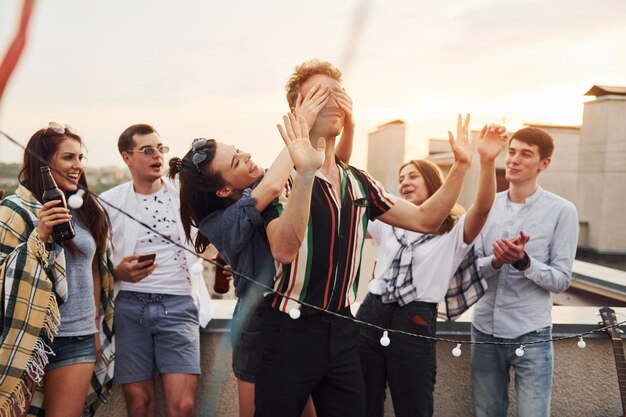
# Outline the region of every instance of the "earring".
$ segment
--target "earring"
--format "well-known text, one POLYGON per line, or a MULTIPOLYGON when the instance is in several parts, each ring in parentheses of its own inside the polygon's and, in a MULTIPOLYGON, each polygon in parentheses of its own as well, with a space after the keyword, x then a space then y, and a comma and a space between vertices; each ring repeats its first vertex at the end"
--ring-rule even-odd
POLYGON ((221 189, 216 192, 216 193, 218 197, 224 198, 229 197, 232 193, 233 192, 232 189, 228 189, 226 192, 224 189, 221 189))

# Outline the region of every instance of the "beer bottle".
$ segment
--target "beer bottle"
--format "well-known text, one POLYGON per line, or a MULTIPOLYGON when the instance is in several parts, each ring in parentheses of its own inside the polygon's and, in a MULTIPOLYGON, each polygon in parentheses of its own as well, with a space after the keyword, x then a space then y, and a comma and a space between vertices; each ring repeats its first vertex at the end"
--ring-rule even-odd
MULTIPOLYGON (((58 187, 52 175, 48 166, 42 166, 41 169, 44 191, 42 197, 42 202, 45 203, 54 200, 59 200, 62 202, 62 206, 67 209, 67 205, 65 195, 58 187)), ((54 241, 58 243, 75 238, 75 231, 70 220, 67 222, 53 226, 52 236, 54 241)))
POLYGON ((224 294, 228 292, 230 284, 229 280, 224 273, 224 269, 223 268, 226 263, 223 258, 218 255, 215 260, 216 264, 215 270, 215 274, 214 291, 218 294, 224 294))

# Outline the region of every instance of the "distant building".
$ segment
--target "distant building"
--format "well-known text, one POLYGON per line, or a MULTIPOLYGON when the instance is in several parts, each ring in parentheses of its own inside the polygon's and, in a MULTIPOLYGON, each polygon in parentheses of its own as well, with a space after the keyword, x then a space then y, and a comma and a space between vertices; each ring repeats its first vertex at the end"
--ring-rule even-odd
MULTIPOLYGON (((593 100, 584 103, 582 126, 573 126, 538 124, 525 124, 548 131, 555 141, 555 149, 550 167, 538 178, 541 186, 573 202, 578 210, 580 225, 580 237, 571 286, 566 292, 553 296, 553 302, 558 305, 595 306, 605 305, 626 306, 625 273, 596 264, 626 270, 626 87, 611 87, 594 85, 585 95, 594 96, 593 100)), ((381 126, 369 135, 368 170, 378 179, 385 181, 385 186, 392 192, 397 192, 397 167, 403 162, 404 138, 406 127, 404 122, 397 120, 381 126)), ((446 176, 449 172, 455 159, 449 150, 448 139, 429 139, 429 159, 438 165, 446 176)), ((472 204, 476 190, 479 166, 476 162, 470 169, 458 202, 467 208, 472 204)), ((497 190, 502 191, 508 189, 504 171, 506 155, 504 151, 496 160, 497 190)), ((375 251, 367 247, 371 254, 365 257, 362 271, 370 271, 373 267, 373 261, 368 264, 366 260, 375 258, 375 251)), ((475 139, 479 132, 472 131, 469 135, 475 139)))
POLYGON ((439 154, 450 154, 450 146, 449 139, 440 139, 430 138, 428 142, 429 155, 433 156, 439 154))
POLYGON ((386 189, 391 192, 397 194, 398 185, 397 174, 399 166, 404 162, 404 156, 406 129, 406 123, 401 120, 395 120, 379 126, 375 131, 368 133, 368 149, 367 172, 383 184, 386 189))
MULTIPOLYGON (((569 126, 534 124, 526 125, 540 128, 550 133, 555 142, 555 149, 550 167, 541 174, 539 181, 541 186, 573 202, 577 207, 580 220, 579 252, 612 258, 623 267, 626 263, 626 167, 626 87, 611 87, 594 85, 585 95, 596 98, 584 103, 583 122, 581 126, 569 126)), ((478 175, 478 164, 473 164, 458 202, 467 207, 473 202, 478 175)), ((439 165, 446 174, 454 161, 451 153, 439 153, 439 140, 431 140, 435 150, 428 158, 439 165)), ((509 188, 504 176, 504 152, 496 161, 499 191, 509 188)), ((473 137, 478 133, 472 132, 473 137)))
POLYGON ((587 92, 586 96, 596 96, 595 100, 584 103, 583 122, 581 129, 578 157, 578 197, 576 202, 581 220, 581 233, 581 246, 602 253, 626 256, 626 167, 626 87, 609 87, 595 85, 587 92))

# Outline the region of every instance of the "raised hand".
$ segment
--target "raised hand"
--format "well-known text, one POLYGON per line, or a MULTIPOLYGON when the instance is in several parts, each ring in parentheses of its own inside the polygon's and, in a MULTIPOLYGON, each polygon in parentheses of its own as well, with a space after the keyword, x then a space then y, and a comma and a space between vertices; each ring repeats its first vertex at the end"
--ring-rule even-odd
POLYGON ((457 131, 456 140, 451 131, 448 131, 450 146, 455 158, 455 161, 461 163, 470 164, 472 159, 473 149, 471 141, 469 137, 468 130, 470 116, 468 113, 464 121, 459 113, 457 123, 457 131))
POLYGON ((477 143, 477 150, 480 157, 481 161, 493 161, 506 146, 508 138, 508 135, 504 126, 492 123, 489 126, 485 125, 480 132, 477 143))
POLYGON ((317 142, 317 148, 314 148, 309 140, 309 130, 305 119, 302 115, 297 118, 291 113, 289 113, 283 117, 285 127, 277 125, 279 131, 289 151, 292 160, 298 172, 315 171, 321 167, 324 162, 325 156, 325 138, 319 138, 317 142))
POLYGON ((295 106, 295 113, 296 117, 303 116, 310 129, 315 123, 320 110, 326 105, 330 97, 330 91, 327 86, 321 87, 321 83, 318 83, 309 90, 304 98, 302 96, 300 92, 298 95, 295 106))

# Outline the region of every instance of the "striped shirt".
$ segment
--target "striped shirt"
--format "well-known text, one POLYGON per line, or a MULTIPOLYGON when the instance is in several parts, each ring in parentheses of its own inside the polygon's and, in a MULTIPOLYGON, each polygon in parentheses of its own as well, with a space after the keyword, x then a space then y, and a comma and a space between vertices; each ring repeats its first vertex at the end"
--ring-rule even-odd
MULTIPOLYGON (((295 299, 306 302, 330 311, 340 312, 354 301, 357 294, 362 251, 368 223, 383 214, 395 204, 397 198, 385 191, 382 185, 365 172, 338 162, 341 178, 341 204, 338 204, 336 195, 332 191, 330 182, 318 171, 313 186, 309 221, 305 234, 305 238, 293 263, 279 265, 275 278, 275 290, 295 299)), ((266 224, 279 217, 289 197, 293 183, 293 173, 283 193, 264 213, 266 224)), ((284 312, 288 312, 293 308, 300 308, 300 304, 285 297, 274 294, 269 296, 272 306, 284 312)), ((303 315, 315 313, 313 309, 302 305, 301 311, 303 315)))

